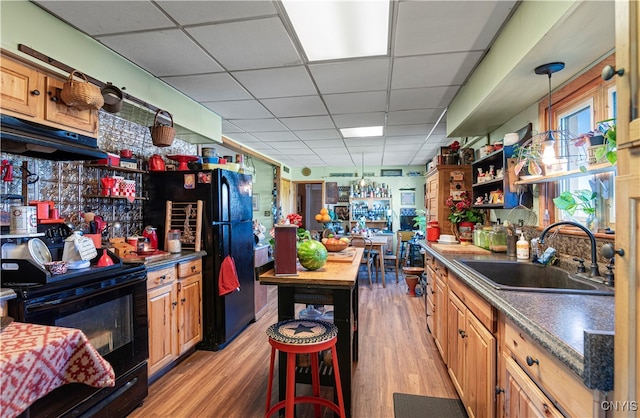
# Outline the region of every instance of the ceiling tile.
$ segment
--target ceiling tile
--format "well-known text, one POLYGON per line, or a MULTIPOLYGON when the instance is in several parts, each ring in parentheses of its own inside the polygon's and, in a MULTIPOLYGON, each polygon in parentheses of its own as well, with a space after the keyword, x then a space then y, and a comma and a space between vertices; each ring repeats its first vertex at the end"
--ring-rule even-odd
POLYGON ((443 112, 443 109, 423 109, 421 110, 415 110, 395 111, 389 112, 387 120, 387 125, 419 124, 422 123, 435 123, 443 112))
POLYGON ((396 89, 422 87, 434 87, 452 85, 462 85, 466 80, 472 70, 483 55, 483 51, 473 51, 467 52, 446 53, 420 56, 404 57, 399 57, 394 59, 391 88, 396 89))
POLYGON ((199 102, 213 102, 227 100, 234 100, 251 99, 251 95, 230 76, 225 73, 217 73, 213 74, 206 74, 171 77, 162 77, 163 81, 181 91, 199 102))
POLYGON ((398 3, 398 15, 395 42, 395 55, 400 56, 428 54, 458 51, 482 50, 488 47, 491 41, 517 1, 494 0, 492 1, 402 1, 398 3))
POLYGON ((271 1, 183 1, 157 1, 157 4, 161 7, 175 19, 180 25, 188 25, 256 17, 261 16, 276 15, 276 10, 271 1))
POLYGON ((286 67, 274 69, 252 70, 234 72, 230 73, 257 98, 271 98, 291 96, 297 96, 312 95, 317 93, 311 79, 303 66, 297 66, 293 67, 286 67))
POLYGON ((337 94, 332 94, 322 95, 330 112, 335 114, 350 113, 358 113, 382 111, 386 111, 387 90, 377 91, 337 94))
POLYGON ((252 135, 261 140, 266 142, 277 141, 300 141, 300 139, 288 131, 280 131, 278 132, 252 132, 252 135))
POLYGON ((273 131, 278 132, 284 129, 283 125, 276 119, 272 118, 273 119, 258 119, 236 120, 231 120, 232 123, 247 132, 264 132, 273 131))
POLYGON ((453 98, 458 90, 459 86, 452 86, 448 87, 438 87, 420 88, 396 90, 391 90, 390 94, 389 107, 390 111, 421 109, 428 109, 439 108, 443 111, 446 106, 453 98))
POLYGON ((324 139, 320 140, 303 140, 310 148, 315 149, 326 149, 324 148, 337 149, 344 148, 345 145, 342 139, 324 139))
POLYGON ((279 18, 267 18, 247 21, 242 21, 188 28, 187 30, 218 62, 228 70, 256 69, 301 64, 301 60, 279 18))
POLYGON ((341 137, 337 129, 318 129, 316 130, 298 130, 294 131, 297 137, 305 141, 310 140, 308 141, 335 139, 339 139, 341 142, 341 137))
POLYGON ((430 132, 434 125, 435 124, 417 124, 413 125, 399 125, 387 126, 385 129, 385 135, 388 137, 408 135, 416 135, 423 134, 426 138, 426 135, 430 132))
POLYGON ((372 113, 358 113, 334 115, 334 120, 337 127, 340 128, 361 127, 368 126, 385 126, 385 112, 374 112, 372 113))
POLYGON ((310 64, 309 68, 319 89, 322 94, 368 91, 377 90, 384 90, 388 89, 389 69, 390 58, 377 58, 317 64, 310 64))
POLYGON ((81 30, 90 35, 96 35, 135 31, 141 31, 153 29, 174 27, 174 25, 161 11, 150 2, 146 1, 39 1, 34 2, 81 30))
POLYGON ((299 97, 293 97, 266 99, 261 100, 262 104, 268 109, 277 117, 317 116, 327 115, 327 112, 322 102, 318 96, 303 96, 299 97))
POLYGON ((243 132, 243 131, 232 123, 227 120, 222 120, 222 132, 224 133, 228 133, 243 132))
POLYGON ((238 100, 236 101, 210 102, 203 102, 203 105, 215 112, 223 118, 226 119, 254 119, 269 118, 273 116, 256 100, 238 100))
POLYGON ((291 130, 313 130, 320 129, 331 128, 335 130, 334 124, 329 116, 325 115, 326 116, 317 116, 295 117, 280 118, 281 122, 291 130))
POLYGON ((391 137, 387 136, 386 138, 385 145, 413 144, 412 145, 416 144, 421 144, 425 142, 425 136, 399 136, 391 137))
POLYGON ((146 70, 159 77, 170 75, 175 75, 217 72, 224 71, 219 65, 181 31, 176 29, 149 32, 98 37, 98 40, 108 47, 146 70))

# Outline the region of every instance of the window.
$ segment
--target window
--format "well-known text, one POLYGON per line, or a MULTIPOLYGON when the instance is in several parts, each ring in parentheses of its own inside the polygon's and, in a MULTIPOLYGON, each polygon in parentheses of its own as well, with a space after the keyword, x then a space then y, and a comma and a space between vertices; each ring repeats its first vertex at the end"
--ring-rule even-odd
MULTIPOLYGON (((615 56, 611 55, 598 64, 552 94, 552 129, 562 130, 576 136, 593 130, 598 122, 616 117, 617 98, 614 81, 603 81, 599 75, 603 66, 614 63, 615 56)), ((541 208, 553 207, 552 199, 564 191, 589 190, 598 194, 593 202, 598 230, 609 228, 615 229, 615 172, 595 173, 561 180, 556 184, 547 184, 546 198, 541 199, 541 208)), ((574 170, 586 166, 587 146, 580 146, 571 141, 562 141, 561 145, 556 144, 556 152, 560 157, 564 156, 568 157, 568 170, 574 170)), ((573 215, 555 208, 555 220, 572 220, 587 225, 588 214, 579 208, 573 215)), ((543 99, 539 104, 539 119, 541 128, 548 129, 548 101, 543 99)))

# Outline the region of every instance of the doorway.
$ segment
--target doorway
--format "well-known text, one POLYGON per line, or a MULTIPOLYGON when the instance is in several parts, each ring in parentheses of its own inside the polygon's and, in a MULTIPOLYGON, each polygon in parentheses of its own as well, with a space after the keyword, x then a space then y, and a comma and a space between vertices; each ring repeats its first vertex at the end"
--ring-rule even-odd
POLYGON ((296 184, 296 213, 300 214, 303 218, 303 228, 310 230, 322 231, 323 225, 315 220, 315 215, 318 214, 323 206, 323 192, 324 184, 321 182, 301 182, 296 184))

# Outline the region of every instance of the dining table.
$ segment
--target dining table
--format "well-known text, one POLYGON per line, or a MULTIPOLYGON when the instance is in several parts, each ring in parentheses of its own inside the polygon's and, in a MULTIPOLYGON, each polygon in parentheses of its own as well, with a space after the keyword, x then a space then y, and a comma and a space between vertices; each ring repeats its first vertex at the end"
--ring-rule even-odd
MULTIPOLYGON (((352 417, 352 379, 353 365, 358 359, 358 274, 364 249, 348 247, 348 251, 354 255, 347 259, 328 260, 320 269, 309 271, 298 264, 296 275, 276 275, 273 268, 258 276, 261 285, 276 285, 278 294, 278 321, 295 319, 296 304, 323 305, 333 307, 333 322, 338 329, 336 348, 346 414, 352 417)), ((280 352, 278 372, 279 382, 286 382, 286 353, 280 352)), ((296 375, 296 382, 311 384, 310 368, 298 368, 296 375)), ((321 385, 334 386, 334 396, 337 400, 332 370, 320 376, 321 385)), ((279 386, 279 400, 284 400, 286 385, 282 383, 279 386)))
POLYGON ((3 417, 16 417, 26 411, 30 405, 60 386, 70 383, 81 383, 95 387, 113 387, 115 383, 115 374, 113 368, 95 349, 81 330, 76 329, 16 322, 11 322, 0 331, 0 341, 2 348, 0 352, 0 386, 2 390, 0 405, 3 417))

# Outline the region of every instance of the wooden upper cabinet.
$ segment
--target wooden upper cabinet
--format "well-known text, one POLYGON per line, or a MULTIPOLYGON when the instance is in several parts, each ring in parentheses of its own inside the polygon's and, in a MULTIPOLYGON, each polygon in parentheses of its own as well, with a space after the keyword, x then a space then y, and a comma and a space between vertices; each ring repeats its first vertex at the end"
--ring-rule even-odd
POLYGON ((90 110, 80 110, 67 106, 59 97, 59 93, 66 81, 50 77, 46 77, 46 88, 47 92, 44 119, 54 124, 72 128, 71 130, 75 131, 80 130, 91 136, 97 136, 98 128, 98 112, 90 110))
POLYGON ((15 60, 3 55, 0 66, 1 81, 0 86, 1 99, 0 104, 0 111, 5 114, 49 126, 74 132, 93 137, 98 137, 98 110, 77 110, 68 106, 58 97, 66 79, 60 77, 15 60))
POLYGON ((44 76, 40 73, 21 64, 4 58, 0 62, 0 73, 1 79, 0 86, 1 100, 0 104, 3 113, 18 117, 26 117, 33 120, 42 114, 45 93, 44 88, 44 76))

